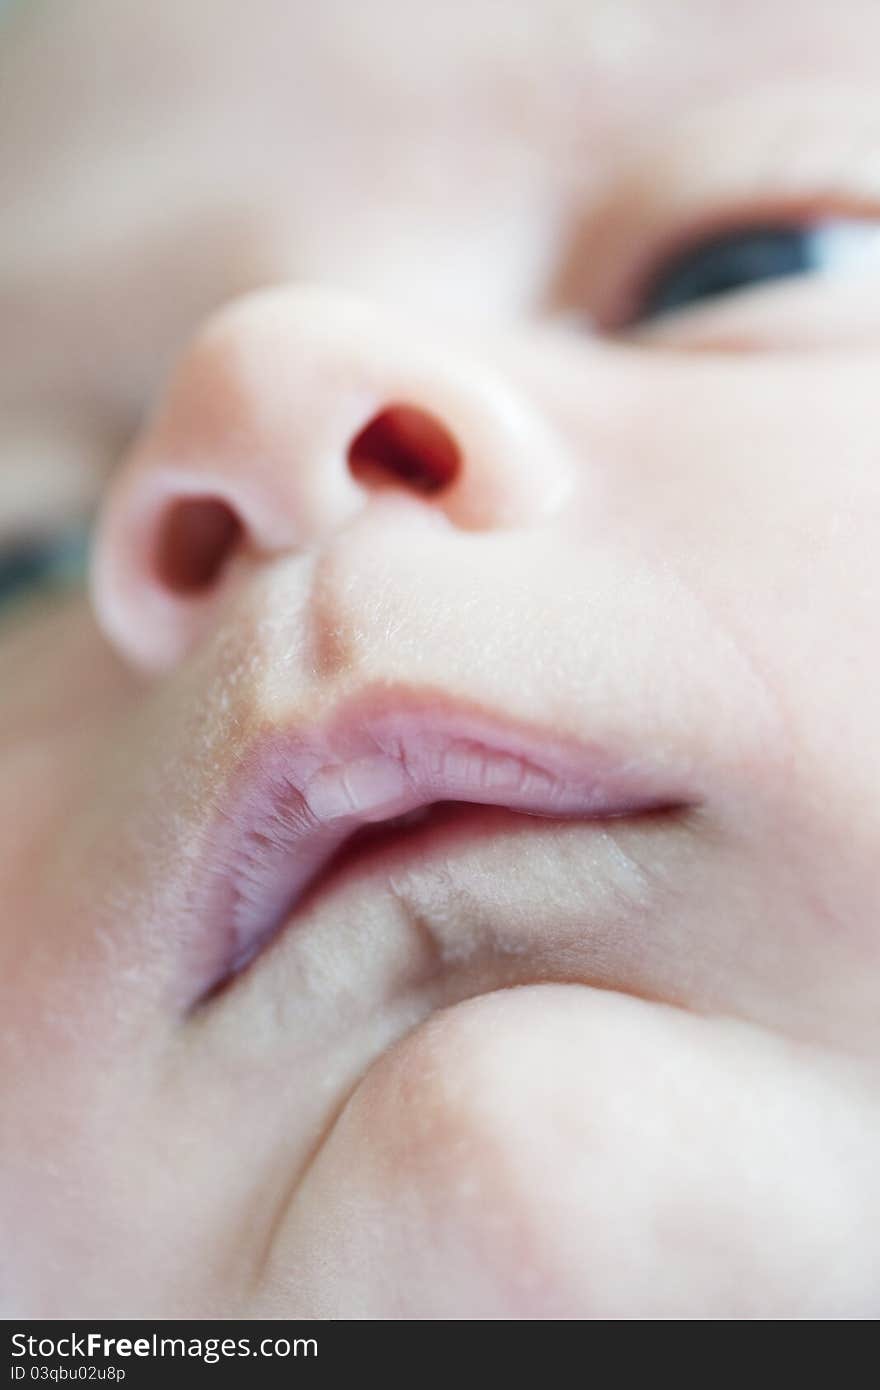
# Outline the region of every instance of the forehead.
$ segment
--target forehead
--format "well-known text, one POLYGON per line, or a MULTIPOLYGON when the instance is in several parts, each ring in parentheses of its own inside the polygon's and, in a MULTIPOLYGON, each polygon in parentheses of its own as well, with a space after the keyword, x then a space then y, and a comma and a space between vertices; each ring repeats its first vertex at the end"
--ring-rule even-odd
MULTIPOLYGON (((144 306, 125 351, 146 355, 221 298, 270 278, 326 279, 377 295, 418 292, 445 305, 450 288, 460 304, 512 305, 530 264, 540 264, 555 223, 617 172, 630 153, 705 107, 800 83, 876 84, 880 47, 880 3, 869 0, 650 0, 279 0, 25 0, 6 15, 0 46, 0 188, 0 297, 8 324, 25 313, 23 285, 53 286, 52 310, 65 324, 108 303, 108 335, 118 341, 123 329, 110 307, 123 296, 144 306), (455 276, 434 273, 451 262, 455 243, 455 276)), ((16 329, 14 360, 0 364, 15 372, 22 331, 16 329)), ((40 338, 44 372, 51 344, 40 338)))
POLYGON ((425 202, 435 216, 452 187, 473 197, 525 178, 535 194, 547 184, 589 183, 636 145, 682 113, 771 84, 793 81, 874 81, 880 59, 880 6, 873 0, 772 0, 559 0, 248 0, 61 0, 15 6, 0 47, 0 88, 4 93, 0 164, 8 231, 23 200, 31 238, 41 191, 57 217, 72 181, 109 203, 127 198, 135 170, 148 217, 156 179, 174 196, 219 189, 232 171, 239 188, 275 186, 279 168, 306 198, 314 187, 334 182, 350 203, 359 192, 425 202))
POLYGON ((87 128, 90 114, 114 104, 121 132, 139 133, 137 113, 149 108, 154 122, 184 119, 190 127, 203 111, 236 110, 250 132, 250 117, 271 114, 281 120, 278 137, 303 139, 309 131, 296 117, 321 118, 323 131, 341 124, 350 137, 381 129, 384 140, 399 141, 442 123, 453 126, 553 132, 572 126, 598 136, 625 135, 646 120, 772 80, 876 76, 880 13, 876 0, 772 0, 617 0, 358 0, 253 0, 245 7, 237 0, 44 0, 19 6, 9 27, 3 76, 15 119, 35 119, 63 139, 68 117, 77 129, 87 128), (15 73, 28 69, 25 101, 15 73))

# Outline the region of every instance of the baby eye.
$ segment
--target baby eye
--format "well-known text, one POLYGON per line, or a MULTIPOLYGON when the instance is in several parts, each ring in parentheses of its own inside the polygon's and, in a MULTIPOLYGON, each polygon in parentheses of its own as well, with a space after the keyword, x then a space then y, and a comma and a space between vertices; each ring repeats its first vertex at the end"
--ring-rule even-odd
POLYGON ((85 579, 88 561, 90 529, 86 524, 80 523, 63 530, 54 536, 11 542, 0 546, 0 608, 34 590, 77 582, 85 579))
POLYGON ((679 310, 770 281, 798 275, 869 269, 880 270, 880 226, 853 218, 802 225, 760 225, 727 230, 695 244, 674 255, 650 275, 646 287, 639 297, 636 312, 630 316, 629 327, 674 310, 679 310))

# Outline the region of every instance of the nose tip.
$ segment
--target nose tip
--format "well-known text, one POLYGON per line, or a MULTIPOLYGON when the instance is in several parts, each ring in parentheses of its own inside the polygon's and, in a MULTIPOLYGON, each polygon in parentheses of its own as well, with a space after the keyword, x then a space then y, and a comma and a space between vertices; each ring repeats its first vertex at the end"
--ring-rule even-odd
POLYGON ((112 485, 99 518, 91 570, 92 601, 105 632, 127 659, 144 669, 158 671, 175 664, 203 636, 236 574, 235 556, 268 557, 314 549, 358 517, 376 493, 397 487, 444 514, 450 525, 474 532, 542 524, 560 507, 571 486, 570 470, 548 425, 510 382, 483 359, 466 355, 346 298, 315 290, 275 289, 248 296, 219 312, 199 331, 183 354, 160 403, 112 485))

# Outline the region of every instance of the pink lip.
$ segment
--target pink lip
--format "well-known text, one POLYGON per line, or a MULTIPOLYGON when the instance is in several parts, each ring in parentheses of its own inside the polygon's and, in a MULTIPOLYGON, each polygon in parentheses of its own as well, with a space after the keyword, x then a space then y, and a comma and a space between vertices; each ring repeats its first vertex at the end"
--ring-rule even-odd
POLYGON ((534 816, 572 821, 636 814, 694 800, 685 790, 670 785, 669 771, 543 730, 524 728, 436 695, 384 690, 349 701, 327 721, 306 729, 269 731, 256 741, 241 765, 214 838, 210 878, 217 888, 208 919, 223 922, 221 960, 215 957, 211 971, 215 983, 237 973, 291 917, 302 898, 339 850, 366 826, 392 820, 440 802, 468 802, 534 816))

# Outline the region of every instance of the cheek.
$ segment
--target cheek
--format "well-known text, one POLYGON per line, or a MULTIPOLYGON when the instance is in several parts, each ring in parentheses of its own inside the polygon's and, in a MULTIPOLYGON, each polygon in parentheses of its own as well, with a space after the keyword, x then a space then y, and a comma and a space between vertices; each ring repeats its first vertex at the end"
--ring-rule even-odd
MULTIPOLYGON (((768 353, 753 360, 696 360, 690 390, 669 400, 648 397, 640 422, 639 457, 652 460, 639 495, 651 518, 648 539, 661 563, 669 563, 761 688, 775 735, 774 757, 749 769, 753 808, 764 811, 772 838, 780 837, 800 880, 830 904, 819 911, 861 935, 880 907, 880 731, 880 657, 876 638, 880 596, 880 478, 875 363, 866 353, 820 363, 815 357, 768 353), (675 421, 675 429, 648 436, 652 417, 675 421)), ((760 863, 771 841, 754 845, 749 857, 760 863)))
POLYGON ((97 632, 83 594, 64 599, 27 604, 5 614, 0 631, 0 928, 0 1007, 7 1021, 17 1017, 30 1037, 39 1034, 38 1014, 47 1008, 56 988, 65 993, 65 971, 78 980, 87 967, 82 948, 88 937, 88 923, 60 890, 59 866, 73 831, 95 802, 97 761, 107 744, 114 714, 131 700, 132 687, 97 632))
POLYGON ((878 1204, 871 1163, 846 1159, 869 1103, 788 1047, 747 1026, 695 1018, 670 1008, 575 986, 537 986, 488 995, 434 1017, 373 1068, 341 1115, 287 1217, 270 1259, 264 1294, 269 1309, 297 1304, 310 1316, 533 1318, 808 1314, 811 1298, 827 1310, 841 1294, 859 1301, 872 1255, 865 1238, 855 1236, 864 1202, 878 1204), (839 1248, 848 1250, 838 1286, 825 1273, 839 1248), (841 1163, 851 1169, 852 1191, 841 1201, 841 1163))
MULTIPOLYGON (((45 889, 52 870, 53 856, 64 839, 69 818, 65 810, 78 783, 76 771, 57 731, 46 730, 45 737, 33 735, 4 739, 0 751, 0 823, 3 827, 3 847, 0 861, 0 959, 3 963, 2 1007, 7 1019, 25 1006, 23 989, 9 989, 9 981, 30 975, 30 966, 43 955, 44 943, 52 939, 47 930, 45 889)), ((50 972, 37 996, 37 1000, 53 976, 50 972)))
POLYGON ((841 933, 868 946, 875 964, 880 941, 875 925, 880 907, 880 733, 880 655, 876 640, 880 595, 880 481, 861 474, 835 480, 836 464, 828 454, 813 458, 803 445, 804 480, 800 489, 792 487, 789 501, 749 551, 752 579, 743 571, 742 594, 727 601, 731 629, 750 656, 776 706, 786 741, 785 777, 772 791, 781 863, 787 850, 803 884, 812 886, 817 916, 836 937, 841 933))

